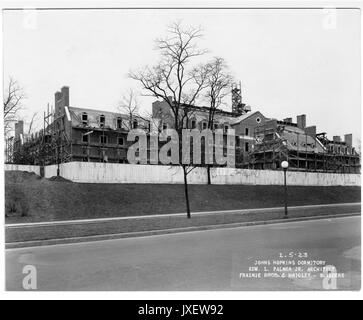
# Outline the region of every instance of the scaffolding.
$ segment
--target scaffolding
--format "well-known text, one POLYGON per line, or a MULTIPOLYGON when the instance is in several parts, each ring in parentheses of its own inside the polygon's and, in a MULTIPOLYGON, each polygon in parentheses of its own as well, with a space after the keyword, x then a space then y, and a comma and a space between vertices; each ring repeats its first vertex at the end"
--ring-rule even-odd
POLYGON ((62 163, 71 161, 71 150, 72 146, 70 137, 68 137, 65 126, 64 114, 55 115, 54 109, 48 105, 45 112, 44 110, 43 123, 43 129, 36 133, 29 135, 27 135, 23 141, 15 141, 14 145, 12 161, 19 163, 24 163, 43 166, 55 164, 59 165, 62 163))
POLYGON ((66 116, 63 114, 56 114, 52 106, 51 110, 48 103, 47 109, 44 112, 43 131, 40 132, 41 140, 39 147, 40 151, 39 158, 42 165, 59 164, 71 161, 72 147, 71 138, 67 134, 65 122, 64 117, 66 116))
POLYGON ((274 127, 262 126, 255 129, 256 142, 253 150, 243 166, 253 169, 265 169, 274 170, 281 169, 281 165, 282 161, 288 161, 290 166, 290 170, 297 171, 323 172, 332 173, 360 173, 360 158, 353 148, 344 153, 338 153, 333 149, 329 148, 329 144, 334 143, 324 136, 323 138, 318 135, 315 139, 304 133, 289 131, 286 129, 286 125, 293 126, 291 123, 287 124, 282 122, 278 122, 278 126, 274 127), (310 143, 313 139, 314 143, 310 143))
POLYGON ((10 137, 5 139, 5 163, 13 163, 14 151, 14 137, 10 137))
POLYGON ((237 114, 241 114, 241 116, 244 112, 243 104, 242 103, 242 99, 241 82, 237 83, 232 84, 232 112, 237 114))

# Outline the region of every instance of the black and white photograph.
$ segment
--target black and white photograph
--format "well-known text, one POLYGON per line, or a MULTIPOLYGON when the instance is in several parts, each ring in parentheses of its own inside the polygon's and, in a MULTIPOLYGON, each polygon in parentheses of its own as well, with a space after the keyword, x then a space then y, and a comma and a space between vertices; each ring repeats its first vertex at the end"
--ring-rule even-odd
MULTIPOLYGON (((211 1, 190 7, 162 2, 145 7, 118 2, 112 6, 96 2, 89 6, 70 2, 30 1, 24 6, 4 2, 2 10, 3 152, 3 173, 4 290, 8 293, 64 292, 65 296, 76 292, 152 292, 170 293, 187 292, 292 292, 360 292, 361 284, 361 10, 360 5, 338 6, 286 6, 254 7, 235 1, 233 6, 217 6, 211 1)), ((137 308, 136 315, 176 319, 191 315, 223 316, 223 305, 200 305, 176 307, 146 305, 137 308)))

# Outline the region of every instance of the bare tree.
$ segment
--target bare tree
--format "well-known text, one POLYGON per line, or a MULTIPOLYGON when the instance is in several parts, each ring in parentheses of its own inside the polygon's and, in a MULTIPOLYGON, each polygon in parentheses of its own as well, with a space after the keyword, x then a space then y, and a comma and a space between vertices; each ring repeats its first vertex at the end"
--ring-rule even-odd
POLYGON ((152 112, 146 112, 144 116, 144 118, 148 120, 150 123, 150 128, 157 131, 159 134, 163 132, 163 124, 172 122, 173 120, 173 118, 168 114, 163 113, 165 112, 160 111, 159 112, 155 114, 152 112))
POLYGON ((123 114, 127 115, 128 119, 127 118, 126 126, 128 130, 132 130, 134 127, 134 121, 140 118, 139 109, 140 111, 139 104, 136 94, 131 88, 127 93, 123 95, 120 103, 118 107, 118 111, 119 110, 121 114, 123 114))
MULTIPOLYGON (((205 97, 207 100, 209 105, 208 124, 208 129, 214 130, 214 127, 216 118, 216 114, 221 107, 223 103, 223 99, 230 93, 230 89, 233 81, 233 78, 223 58, 215 57, 211 62, 207 63, 205 67, 208 73, 207 82, 207 87, 205 97)), ((211 182, 211 166, 207 165, 208 183, 210 186, 211 182)))
POLYGON ((17 120, 17 116, 19 112, 22 107, 21 103, 25 96, 23 90, 19 85, 17 81, 12 78, 10 78, 7 86, 4 90, 4 98, 3 102, 4 108, 4 133, 6 138, 12 130, 12 124, 17 120))
POLYGON ((166 102, 172 112, 174 124, 174 128, 177 132, 179 136, 180 165, 183 169, 187 215, 191 219, 191 213, 188 189, 188 181, 187 177, 191 170, 188 166, 183 164, 182 149, 182 133, 183 129, 187 129, 189 125, 188 117, 192 111, 192 107, 195 103, 203 89, 206 87, 206 78, 207 73, 205 67, 194 67, 190 65, 196 58, 201 56, 207 51, 198 49, 197 42, 201 37, 202 33, 200 28, 189 27, 189 28, 182 27, 180 23, 174 23, 168 27, 168 34, 166 38, 156 40, 156 49, 161 53, 161 62, 153 67, 147 67, 143 70, 138 72, 131 72, 130 77, 139 82, 144 90, 150 95, 166 102))
POLYGON ((36 112, 34 113, 33 113, 32 117, 29 123, 28 132, 29 137, 35 130, 34 131, 35 127, 34 129, 34 123, 36 120, 38 113, 36 112))

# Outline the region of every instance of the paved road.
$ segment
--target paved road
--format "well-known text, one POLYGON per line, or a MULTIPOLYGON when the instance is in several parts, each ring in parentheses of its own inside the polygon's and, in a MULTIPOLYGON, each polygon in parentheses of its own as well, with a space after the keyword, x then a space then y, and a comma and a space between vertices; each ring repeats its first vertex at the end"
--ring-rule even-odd
POLYGON ((344 277, 337 280, 338 289, 346 289, 355 290, 360 288, 360 217, 348 217, 313 221, 295 222, 282 224, 207 231, 140 238, 124 239, 100 242, 32 248, 6 250, 7 290, 22 290, 23 268, 27 265, 34 265, 37 270, 37 290, 208 290, 323 290, 322 280, 306 273, 306 265, 300 270, 276 270, 278 261, 291 262, 319 267, 319 261, 325 261, 325 265, 333 265, 341 277, 344 272, 344 277), (283 273, 296 276, 290 279, 272 277, 283 273), (271 272, 270 278, 260 279, 254 277, 263 274, 271 272), (258 270, 250 269, 257 260, 261 263, 258 270))

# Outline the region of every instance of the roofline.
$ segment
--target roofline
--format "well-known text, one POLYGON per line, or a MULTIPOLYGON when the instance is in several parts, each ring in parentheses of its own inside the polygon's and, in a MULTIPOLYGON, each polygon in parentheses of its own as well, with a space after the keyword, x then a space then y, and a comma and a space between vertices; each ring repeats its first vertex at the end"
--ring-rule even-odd
POLYGON ((117 112, 109 111, 97 109, 88 108, 78 107, 68 106, 68 107, 70 110, 75 109, 82 111, 86 111, 95 112, 102 114, 102 113, 117 114, 121 114, 123 113, 117 112))
MULTIPOLYGON (((201 106, 189 105, 184 103, 180 105, 183 107, 189 107, 197 109, 201 111, 209 112, 208 111, 212 108, 205 106, 201 106)), ((228 111, 216 108, 215 111, 215 112, 219 114, 223 114, 227 116, 236 117, 238 117, 239 116, 235 113, 228 111)))
POLYGON ((264 115, 259 111, 255 111, 253 112, 247 113, 244 115, 240 115, 232 125, 236 125, 240 123, 242 121, 247 119, 253 115, 257 113, 261 113, 259 114, 264 115), (238 118, 243 117, 243 116, 247 116, 243 119, 239 120, 238 118))
MULTIPOLYGON (((202 106, 190 105, 186 103, 181 103, 180 106, 183 107, 188 107, 200 110, 201 111, 203 111, 208 112, 211 108, 207 106, 202 106)), ((233 112, 224 110, 217 108, 216 109, 216 113, 222 114, 226 116, 228 116, 236 118, 241 116, 233 112)), ((165 100, 157 100, 152 103, 154 103, 158 102, 161 103, 165 102, 165 100)), ((172 101, 173 104, 175 104, 175 101, 172 101)))
MULTIPOLYGON (((114 115, 119 116, 129 117, 129 115, 124 113, 118 112, 114 112, 110 111, 100 110, 88 108, 84 108, 68 106, 69 110, 72 111, 72 109, 76 109, 80 111, 89 112, 94 112, 100 114, 100 115, 105 114, 110 114, 114 115)), ((147 121, 149 121, 150 120, 146 120, 144 117, 137 115, 136 115, 133 117, 147 121)))

